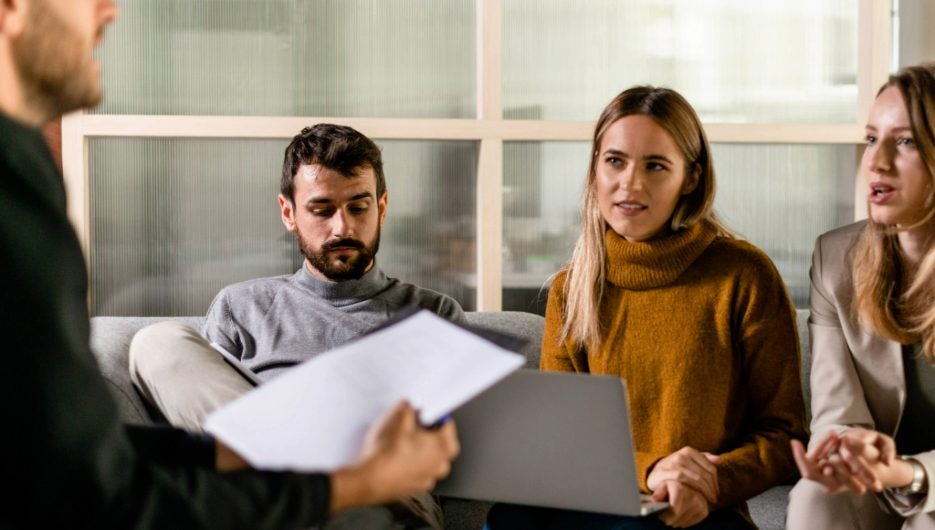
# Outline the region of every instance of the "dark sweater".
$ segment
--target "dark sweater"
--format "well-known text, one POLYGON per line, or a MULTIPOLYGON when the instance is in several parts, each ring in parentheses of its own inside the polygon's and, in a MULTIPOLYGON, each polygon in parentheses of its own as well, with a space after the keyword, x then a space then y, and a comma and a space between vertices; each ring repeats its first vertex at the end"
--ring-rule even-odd
POLYGON ((118 418, 117 407, 90 351, 87 300, 87 273, 79 243, 67 218, 63 182, 39 131, 0 116, 0 277, 6 285, 0 296, 0 325, 6 381, 0 387, 0 416, 5 432, 0 438, 0 475, 8 486, 0 513, 0 528, 251 528, 291 528, 319 523, 326 515, 330 492, 328 476, 247 471, 222 475, 212 470, 213 448, 210 441, 172 428, 123 427, 118 418))

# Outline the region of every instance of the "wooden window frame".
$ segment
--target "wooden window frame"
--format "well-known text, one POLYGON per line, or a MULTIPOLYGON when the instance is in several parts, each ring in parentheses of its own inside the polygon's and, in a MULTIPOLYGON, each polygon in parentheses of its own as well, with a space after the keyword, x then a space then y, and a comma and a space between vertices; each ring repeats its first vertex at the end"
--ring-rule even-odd
MULTIPOLYGON (((590 141, 594 122, 577 121, 504 120, 502 104, 502 42, 503 0, 477 0, 477 91, 477 119, 396 119, 388 118, 105 115, 79 112, 65 116, 62 121, 62 163, 68 197, 69 216, 75 227, 90 267, 90 249, 93 242, 90 236, 89 181, 89 139, 98 137, 249 138, 290 138, 306 124, 324 121, 348 125, 375 139, 472 140, 478 142, 477 187, 477 311, 497 311, 502 309, 503 141, 590 141)), ((864 121, 877 90, 889 76, 892 51, 891 0, 858 0, 857 119, 856 123, 760 124, 704 123, 709 140, 716 143, 752 143, 859 144, 863 135, 864 121)), ((855 218, 866 217, 866 208, 855 181, 855 218)))

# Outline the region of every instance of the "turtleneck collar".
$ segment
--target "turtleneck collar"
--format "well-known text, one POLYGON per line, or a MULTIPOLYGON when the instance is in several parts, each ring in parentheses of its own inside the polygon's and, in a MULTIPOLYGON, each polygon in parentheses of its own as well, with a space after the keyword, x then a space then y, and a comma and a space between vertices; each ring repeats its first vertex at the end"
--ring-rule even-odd
POLYGON ((716 229, 707 222, 700 222, 693 226, 661 238, 640 242, 629 242, 609 228, 605 234, 605 246, 607 254, 607 280, 620 288, 639 290, 655 288, 670 284, 684 272, 701 254, 716 237, 716 229))
MULTIPOLYGON (((304 263, 300 269, 294 274, 293 279, 304 288, 324 299, 334 302, 346 301, 348 304, 371 298, 386 288, 390 281, 374 261, 373 267, 360 278, 355 280, 333 281, 321 279, 311 274, 304 263)), ((339 303, 335 305, 343 305, 339 303)))

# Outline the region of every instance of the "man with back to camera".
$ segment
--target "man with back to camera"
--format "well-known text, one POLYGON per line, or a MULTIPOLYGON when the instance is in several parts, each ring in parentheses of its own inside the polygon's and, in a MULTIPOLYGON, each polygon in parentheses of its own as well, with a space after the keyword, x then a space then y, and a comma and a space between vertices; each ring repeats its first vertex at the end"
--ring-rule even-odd
POLYGON ((98 104, 101 98, 99 70, 90 53, 118 12, 112 0, 0 0, 0 246, 0 276, 7 282, 0 303, 0 331, 4 337, 5 371, 12 376, 0 387, 0 417, 9 430, 0 445, 5 456, 2 472, 9 487, 0 514, 0 528, 291 528, 319 523, 354 506, 381 503, 427 489, 447 471, 459 448, 452 423, 432 432, 417 427, 413 408, 402 402, 373 429, 359 463, 329 474, 303 474, 249 470, 233 452, 207 437, 176 429, 120 425, 115 404, 90 352, 87 305, 87 273, 78 241, 66 216, 64 185, 38 127, 65 112, 98 104))
MULTIPOLYGON (((294 235, 305 260, 294 274, 246 281, 222 288, 209 308, 202 335, 178 322, 163 322, 140 330, 130 348, 130 375, 146 399, 157 407, 173 425, 198 431, 209 413, 251 390, 253 386, 209 344, 209 340, 229 352, 261 379, 266 381, 302 361, 350 341, 409 308, 423 308, 455 322, 464 321, 464 314, 458 303, 448 296, 388 277, 376 264, 381 229, 386 218, 388 199, 381 152, 374 142, 351 127, 322 123, 302 130, 285 149, 278 201, 282 223, 294 235)), ((429 494, 407 498, 403 506, 369 509, 367 526, 443 527, 441 511, 429 494)), ((328 528, 359 525, 363 516, 360 512, 346 516, 353 524, 335 520, 328 528)))

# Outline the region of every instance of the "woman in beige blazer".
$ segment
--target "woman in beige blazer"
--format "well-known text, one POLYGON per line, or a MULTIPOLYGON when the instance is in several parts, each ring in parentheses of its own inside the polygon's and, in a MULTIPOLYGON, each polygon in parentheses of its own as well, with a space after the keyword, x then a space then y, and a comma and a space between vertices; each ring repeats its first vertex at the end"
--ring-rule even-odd
POLYGON ((799 442, 793 442, 793 452, 803 477, 790 494, 787 529, 862 529, 935 528, 935 495, 929 495, 929 477, 935 477, 935 421, 935 387, 935 147, 935 63, 907 68, 890 77, 874 101, 867 126, 867 146, 860 166, 867 186, 870 219, 826 233, 818 239, 812 259, 809 327, 811 339, 812 437, 807 454, 799 442))

